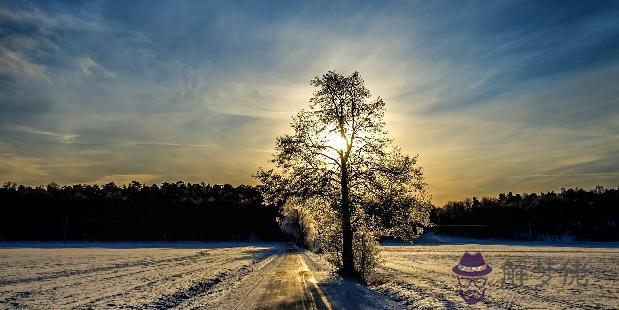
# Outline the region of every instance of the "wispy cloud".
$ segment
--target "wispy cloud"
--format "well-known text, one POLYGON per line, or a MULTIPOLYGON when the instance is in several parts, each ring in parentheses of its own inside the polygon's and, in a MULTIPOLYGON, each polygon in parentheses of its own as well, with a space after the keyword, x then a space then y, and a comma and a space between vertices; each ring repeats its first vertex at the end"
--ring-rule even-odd
POLYGON ((492 3, 391 2, 355 3, 350 1, 297 3, 151 2, 125 2, 59 3, 3 3, 0 7, 0 76, 0 124, 6 125, 0 133, 0 160, 22 160, 25 169, 0 170, 0 178, 43 184, 51 180, 63 183, 129 179, 131 175, 142 176, 150 182, 183 180, 216 182, 253 183, 251 175, 258 166, 267 165, 275 136, 289 130, 289 117, 307 103, 313 91, 307 81, 331 69, 343 72, 360 71, 371 91, 388 101, 387 127, 408 153, 418 153, 436 202, 508 191, 547 191, 566 186, 618 185, 619 94, 616 87, 619 82, 619 6, 612 2, 582 2, 559 6, 547 1, 525 5, 514 0, 492 3))
POLYGON ((18 25, 35 25, 46 29, 59 30, 100 31, 98 30, 106 29, 105 25, 98 23, 87 18, 82 18, 77 15, 61 11, 50 12, 37 7, 36 5, 25 6, 27 7, 16 7, 10 8, 0 7, 0 20, 18 25))
POLYGON ((79 137, 78 135, 74 134, 67 134, 38 129, 26 126, 22 126, 18 125, 18 126, 7 127, 12 130, 23 132, 36 135, 48 136, 49 137, 58 138, 60 142, 65 143, 72 143, 75 139, 79 137))
POLYGON ((217 145, 211 144, 199 144, 179 143, 156 141, 140 141, 118 140, 104 140, 102 141, 94 142, 82 141, 78 141, 64 142, 74 144, 93 145, 120 145, 143 146, 151 146, 174 147, 178 147, 201 148, 209 148, 218 147, 217 145))
POLYGON ((100 75, 107 78, 112 78, 116 76, 116 73, 105 68, 99 64, 89 57, 81 57, 75 60, 78 65, 81 72, 87 76, 100 75))
POLYGON ((115 175, 109 175, 103 176, 97 179, 86 183, 99 184, 106 184, 110 182, 121 185, 122 184, 128 184, 133 181, 137 181, 146 184, 157 183, 161 177, 160 175, 140 174, 132 174, 128 175, 120 174, 115 175))
POLYGON ((34 63, 26 58, 23 54, 15 51, 12 51, 7 48, 0 46, 0 75, 4 74, 12 78, 40 78, 45 77, 46 70, 45 66, 34 63))

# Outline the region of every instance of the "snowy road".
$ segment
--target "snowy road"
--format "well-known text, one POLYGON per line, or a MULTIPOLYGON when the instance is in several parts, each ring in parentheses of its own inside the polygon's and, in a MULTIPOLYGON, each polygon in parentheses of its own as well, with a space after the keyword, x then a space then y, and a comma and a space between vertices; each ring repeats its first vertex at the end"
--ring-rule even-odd
POLYGON ((287 252, 275 258, 260 270, 248 276, 230 295, 223 298, 216 308, 221 309, 332 309, 331 305, 324 293, 317 284, 312 272, 307 266, 303 255, 293 250, 288 250, 287 252))
POLYGON ((192 243, 114 244, 86 243, 80 244, 46 243, 38 244, 26 243, 14 246, 5 244, 0 245, 0 309, 107 309, 114 308, 149 309, 392 309, 402 309, 400 305, 358 284, 343 280, 333 274, 333 268, 316 255, 298 251, 293 247, 284 244, 218 243, 192 243))

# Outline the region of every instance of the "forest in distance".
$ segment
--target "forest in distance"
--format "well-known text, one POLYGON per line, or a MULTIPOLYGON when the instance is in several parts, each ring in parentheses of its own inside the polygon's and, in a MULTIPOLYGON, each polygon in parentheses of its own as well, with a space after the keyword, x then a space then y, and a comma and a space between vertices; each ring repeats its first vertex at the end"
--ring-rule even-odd
POLYGON ((113 183, 102 185, 85 185, 59 186, 53 183, 44 187, 31 187, 7 183, 0 190, 1 211, 0 228, 0 240, 20 240, 125 241, 181 241, 204 240, 223 241, 234 240, 263 241, 283 241, 276 219, 280 210, 275 206, 263 205, 261 196, 255 187, 242 185, 237 187, 226 185, 195 184, 180 182, 148 186, 135 181, 121 187, 113 183))
POLYGON ((461 201, 452 201, 439 208, 433 208, 431 215, 431 221, 435 225, 432 229, 438 233, 481 239, 540 240, 550 239, 554 240, 569 239, 584 241, 609 241, 619 239, 619 188, 606 188, 598 186, 590 190, 578 188, 562 189, 558 192, 534 193, 526 194, 500 193, 496 198, 490 197, 466 199, 461 201))
MULTIPOLYGON (((202 240, 226 241, 231 240, 264 241, 280 241, 289 239, 279 228, 282 206, 264 203, 258 188, 254 186, 213 185, 204 183, 196 184, 182 182, 147 185, 134 181, 127 185, 119 186, 113 183, 102 185, 74 185, 60 186, 54 183, 37 187, 6 183, 0 189, 0 240, 59 240, 82 241, 179 241, 202 240)), ((596 187, 590 190, 571 188, 555 192, 523 194, 502 193, 495 197, 474 198, 450 202, 432 209, 430 230, 443 234, 475 238, 489 238, 515 240, 536 240, 569 236, 581 241, 606 241, 619 239, 619 188, 596 187)))

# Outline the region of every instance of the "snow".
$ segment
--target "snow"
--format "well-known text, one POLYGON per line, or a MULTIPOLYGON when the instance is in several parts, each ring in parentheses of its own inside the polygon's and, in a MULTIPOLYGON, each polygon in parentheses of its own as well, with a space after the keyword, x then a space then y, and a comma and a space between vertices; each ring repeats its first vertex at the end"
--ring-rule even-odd
MULTIPOLYGON (((276 284, 277 266, 285 255, 290 255, 290 245, 274 243, 28 243, 0 243, 0 309, 11 308, 178 308, 182 309, 215 308, 233 299, 247 298, 249 292, 261 281, 267 288, 276 284)), ((401 309, 469 308, 456 293, 456 280, 451 270, 465 251, 482 253, 494 270, 488 277, 486 297, 476 308, 548 309, 563 308, 619 308, 619 248, 589 245, 582 246, 533 244, 448 244, 383 246, 382 259, 383 265, 369 288, 341 278, 335 274, 333 268, 318 255, 300 250, 299 267, 304 275, 309 271, 311 275, 304 278, 318 286, 334 309, 374 308, 401 309), (525 262, 523 283, 506 281, 508 262, 525 262), (535 269, 536 265, 549 267, 546 274, 535 269), (580 277, 575 277, 575 273, 565 270, 581 270, 580 277), (549 276, 547 283, 541 283, 545 275, 549 276)))
POLYGON ((0 308, 17 308, 21 307, 42 309, 49 308, 108 308, 112 307, 155 308, 170 307, 193 308, 192 301, 201 300, 203 306, 223 295, 255 265, 281 251, 281 244, 203 243, 2 243, 0 247, 0 308))
POLYGON ((313 272, 319 287, 324 292, 334 309, 406 309, 403 305, 384 295, 370 289, 358 283, 349 280, 343 279, 335 273, 334 268, 319 255, 306 251, 304 252, 309 269, 313 272))
MULTIPOLYGON (((477 239, 436 234, 433 232, 426 232, 414 241, 413 244, 418 245, 434 245, 457 244, 474 244, 497 245, 509 245, 532 246, 578 247, 591 248, 619 248, 619 241, 598 242, 584 241, 579 241, 567 236, 560 238, 548 237, 538 241, 519 241, 495 239, 477 239)), ((390 242, 389 245, 408 245, 408 244, 401 242, 390 242)))
POLYGON ((481 252, 486 260, 494 269, 488 277, 488 281, 485 300, 481 303, 477 304, 478 308, 551 309, 572 308, 619 308, 619 290, 619 249, 613 248, 528 245, 454 244, 442 245, 384 246, 382 256, 384 266, 380 269, 378 279, 372 288, 406 304, 410 309, 461 308, 469 308, 457 294, 457 281, 451 270, 466 250, 471 253, 481 252), (523 272, 522 284, 518 273, 512 282, 509 265, 521 263, 523 272))

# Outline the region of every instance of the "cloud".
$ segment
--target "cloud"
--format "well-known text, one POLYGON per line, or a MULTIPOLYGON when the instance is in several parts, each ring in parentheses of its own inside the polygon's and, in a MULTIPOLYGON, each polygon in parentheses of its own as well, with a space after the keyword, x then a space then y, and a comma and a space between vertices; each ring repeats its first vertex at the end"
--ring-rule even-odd
POLYGON ((41 180, 49 179, 50 176, 46 174, 41 165, 40 160, 30 157, 26 157, 15 154, 0 152, 0 173, 3 182, 12 182, 24 184, 41 184, 41 180))
POLYGON ((73 134, 66 134, 37 129, 25 126, 17 126, 10 128, 10 129, 19 131, 32 134, 52 137, 57 138, 58 138, 60 142, 65 143, 72 143, 74 140, 80 136, 73 134))
POLYGON ((120 185, 128 184, 133 181, 137 181, 143 184, 149 184, 156 183, 160 180, 161 176, 157 175, 141 174, 137 174, 125 175, 119 174, 121 175, 109 175, 103 176, 89 183, 94 184, 106 184, 110 182, 114 182, 115 184, 120 185))
POLYGON ((200 148, 209 147, 216 147, 215 145, 207 144, 192 144, 176 143, 170 142, 150 141, 111 141, 110 143, 124 144, 140 146, 141 145, 159 146, 182 147, 196 147, 200 148))
POLYGON ((116 76, 115 72, 108 70, 99 64, 89 57, 79 57, 76 61, 82 73, 88 76, 99 75, 108 78, 112 78, 116 76))
POLYGON ((105 26, 90 19, 85 16, 82 18, 76 15, 65 12, 59 11, 52 12, 41 9, 34 5, 20 8, 6 8, 0 7, 0 21, 8 22, 8 23, 20 25, 35 25, 42 28, 51 30, 66 30, 95 31, 99 31, 105 29, 105 26))
POLYGON ((0 45, 0 74, 8 75, 13 78, 24 78, 28 79, 33 78, 42 78, 46 76, 46 67, 32 62, 19 52, 12 51, 0 45))
MULTIPOLYGON (((313 90, 307 81, 331 69, 344 73, 360 71, 372 93, 386 99, 388 128, 408 153, 418 153, 436 203, 473 195, 487 195, 502 191, 548 191, 564 186, 613 185, 619 182, 616 172, 619 125, 617 82, 619 71, 619 36, 616 5, 599 2, 585 2, 558 7, 544 2, 522 7, 520 2, 480 3, 389 3, 318 2, 279 4, 262 3, 190 2, 170 3, 120 2, 0 4, 0 71, 1 132, 0 159, 24 161, 24 177, 15 180, 45 185, 49 180, 64 183, 128 180, 130 175, 142 176, 150 182, 172 181, 254 183, 251 174, 260 166, 266 166, 275 136, 289 130, 289 117, 307 104, 313 90)), ((13 178, 19 174, 18 165, 0 174, 0 178, 13 178)))

